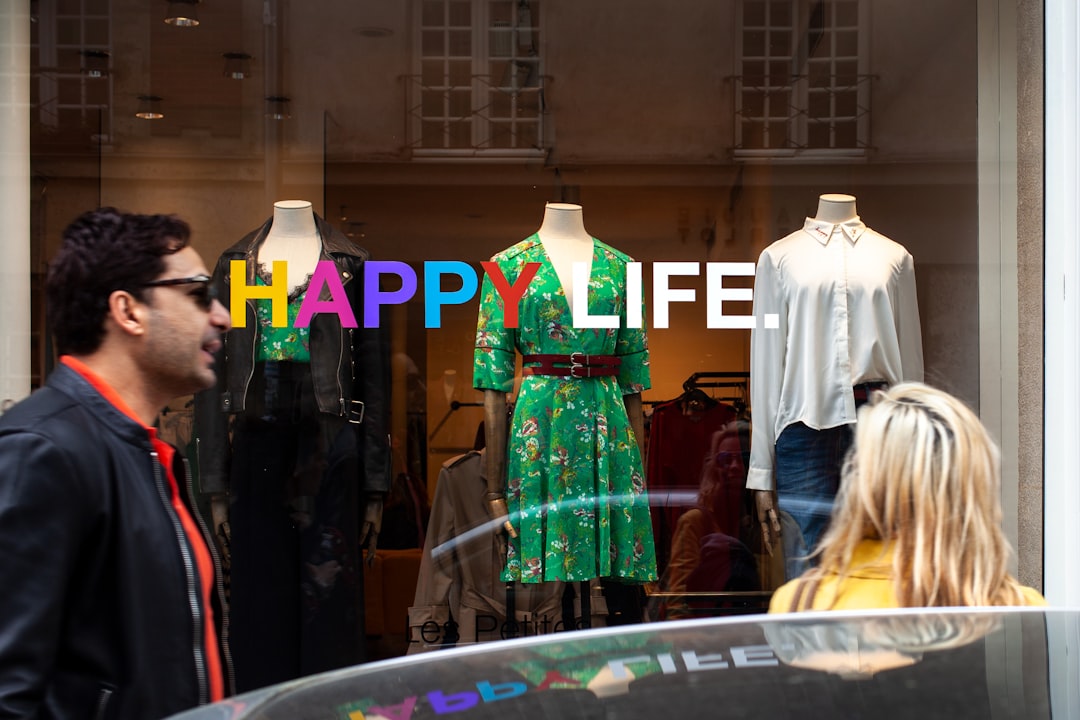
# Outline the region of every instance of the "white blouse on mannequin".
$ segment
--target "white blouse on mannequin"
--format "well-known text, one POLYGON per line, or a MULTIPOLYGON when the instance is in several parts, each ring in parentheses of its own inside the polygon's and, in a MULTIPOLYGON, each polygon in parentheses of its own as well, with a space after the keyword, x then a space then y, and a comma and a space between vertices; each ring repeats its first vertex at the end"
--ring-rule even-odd
POLYGON ((855 198, 848 195, 823 195, 816 218, 807 218, 803 228, 765 248, 758 261, 754 291, 754 313, 758 324, 751 334, 751 394, 753 430, 747 489, 774 490, 775 441, 786 426, 798 422, 819 430, 856 422, 856 413, 853 385, 877 380, 890 384, 923 378, 922 342, 912 257, 902 246, 867 227, 855 212, 855 198), (766 327, 765 315, 776 315, 778 327, 766 327))

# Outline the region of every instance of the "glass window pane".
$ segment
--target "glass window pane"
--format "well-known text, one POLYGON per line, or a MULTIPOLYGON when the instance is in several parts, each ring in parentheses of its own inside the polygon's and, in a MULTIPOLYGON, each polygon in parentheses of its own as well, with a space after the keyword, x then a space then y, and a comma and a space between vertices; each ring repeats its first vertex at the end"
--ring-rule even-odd
POLYGON ((835 25, 838 27, 853 27, 858 25, 858 0, 834 0, 835 25))
POLYGON ((831 109, 830 96, 827 92, 814 92, 809 94, 808 101, 808 113, 811 118, 826 118, 830 116, 831 109))
POLYGON ((498 148, 509 148, 513 146, 513 139, 511 129, 511 124, 506 122, 492 122, 490 125, 490 146, 498 148))
POLYGON ((68 45, 82 45, 82 26, 79 18, 59 18, 56 23, 56 39, 59 44, 68 45))
POLYGON ((461 57, 462 56, 468 57, 472 55, 472 35, 471 31, 452 30, 448 32, 448 55, 461 57))
POLYGON ((834 142, 834 147, 841 148, 854 148, 858 147, 857 132, 857 121, 839 121, 835 123, 834 130, 835 137, 834 142))
POLYGON ((455 90, 450 92, 449 99, 449 113, 452 118, 468 117, 472 111, 471 103, 472 99, 472 93, 468 90, 455 90))
MULTIPOLYGON (((60 15, 80 15, 82 12, 82 8, 80 0, 57 0, 56 5, 56 12, 60 15)), ((161 11, 165 11, 163 7, 161 11)))
POLYGON ((767 128, 768 134, 768 147, 778 149, 788 147, 788 123, 773 122, 768 124, 767 128))
POLYGON ((835 32, 836 44, 835 54, 838 56, 857 56, 858 52, 858 37, 856 32, 852 31, 835 32))
POLYGON ((444 146, 444 124, 441 122, 426 121, 421 123, 421 146, 428 148, 440 148, 444 146))
POLYGON ((781 56, 790 56, 792 52, 791 47, 791 33, 784 31, 771 30, 769 33, 769 55, 774 57, 781 56))
POLYGON ((833 84, 837 86, 854 85, 858 79, 858 60, 839 60, 834 63, 836 77, 833 84))
POLYGON ((424 117, 442 117, 445 112, 445 97, 442 92, 437 92, 425 91, 422 95, 422 101, 421 112, 424 117))
POLYGON ((70 105, 82 104, 82 85, 81 78, 76 77, 74 78, 61 78, 58 82, 58 102, 70 105))
POLYGON ((849 117, 854 118, 857 114, 857 96, 855 92, 851 91, 839 92, 835 94, 835 115, 839 117, 849 117))
POLYGON ((769 116, 775 118, 781 118, 788 117, 791 111, 790 102, 790 92, 781 91, 779 92, 771 92, 768 97, 769 109, 769 116))
POLYGON ((422 25, 430 27, 441 27, 445 25, 445 3, 441 0, 424 0, 422 7, 422 25))
POLYGON ((421 51, 423 56, 440 56, 444 55, 446 50, 445 39, 445 33, 441 30, 435 30, 433 31, 423 31, 421 37, 421 51))
POLYGON ((83 1, 85 12, 89 15, 109 15, 109 0, 85 0, 83 1))
POLYGON ((487 111, 490 116, 497 118, 510 118, 512 114, 512 98, 510 94, 504 92, 494 91, 489 94, 490 104, 487 111))
POLYGON ((489 52, 492 57, 510 57, 512 50, 512 30, 507 23, 504 27, 495 26, 489 33, 489 52))
POLYGON ((516 125, 515 143, 517 148, 524 149, 535 147, 539 147, 539 140, 537 136, 538 128, 538 123, 530 121, 523 122, 519 121, 516 125))
POLYGON ((469 27, 472 23, 472 12, 471 14, 472 3, 468 0, 463 1, 457 0, 451 0, 449 7, 449 25, 453 27, 469 27))
POLYGON ((107 80, 101 79, 89 80, 84 84, 85 100, 86 104, 92 106, 107 106, 109 103, 109 84, 107 80))
POLYGON ((785 60, 773 61, 769 63, 769 84, 775 86, 789 85, 791 81, 790 73, 791 65, 790 61, 785 60))
POLYGON ((107 47, 109 44, 109 21, 106 19, 86 19, 84 25, 84 44, 87 46, 94 46, 107 47))
POLYGON ((830 147, 830 131, 829 124, 824 122, 809 123, 807 130, 807 142, 809 147, 818 149, 830 147))
POLYGON ((449 64, 449 85, 454 87, 467 86, 471 86, 472 82, 472 64, 468 61, 451 61, 449 64))
POLYGON ((472 128, 471 121, 468 120, 448 122, 450 136, 449 147, 454 148, 468 148, 472 146, 471 133, 472 128))
POLYGON ((744 0, 743 7, 743 20, 744 26, 756 26, 761 27, 766 24, 766 4, 765 0, 744 0))
POLYGON ((761 122, 749 120, 742 121, 742 145, 746 148, 759 148, 763 147, 764 139, 764 126, 761 122))
POLYGON ((787 27, 792 25, 793 10, 792 5, 795 0, 773 0, 770 2, 769 15, 769 25, 773 27, 787 27))
POLYGON ((743 103, 742 108, 743 114, 749 117, 760 117, 764 115, 765 109, 765 97, 763 93, 759 92, 745 92, 743 95, 743 103))
POLYGON ((743 77, 744 83, 754 85, 760 85, 765 83, 765 72, 766 62, 756 61, 747 61, 743 63, 743 77))
POLYGON ((513 15, 512 11, 513 7, 512 3, 506 0, 491 0, 488 5, 489 11, 489 21, 495 24, 503 24, 510 25, 513 19, 513 15))
POLYGON ((764 56, 765 52, 765 31, 746 31, 743 35, 743 54, 747 56, 764 56))
POLYGON ((830 69, 831 69, 829 61, 812 61, 808 63, 808 76, 810 87, 815 88, 825 88, 830 86, 831 82, 830 69))
POLYGON ((446 73, 444 67, 444 62, 440 60, 434 61, 424 61, 421 66, 421 82, 424 87, 438 87, 446 85, 446 73))

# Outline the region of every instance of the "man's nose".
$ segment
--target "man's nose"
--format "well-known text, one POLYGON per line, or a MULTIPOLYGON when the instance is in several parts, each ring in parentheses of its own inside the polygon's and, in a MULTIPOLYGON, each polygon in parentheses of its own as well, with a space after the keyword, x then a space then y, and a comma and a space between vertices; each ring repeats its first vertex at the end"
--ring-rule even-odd
POLYGON ((231 314, 222 304, 219 300, 214 299, 211 306, 210 317, 211 324, 222 332, 226 332, 231 329, 231 314))

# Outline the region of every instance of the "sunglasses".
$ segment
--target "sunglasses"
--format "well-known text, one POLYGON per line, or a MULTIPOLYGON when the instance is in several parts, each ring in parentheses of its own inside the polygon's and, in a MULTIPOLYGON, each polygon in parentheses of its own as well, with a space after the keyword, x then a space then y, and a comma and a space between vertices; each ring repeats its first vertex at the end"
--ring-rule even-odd
POLYGON ((188 293, 198 307, 205 311, 209 311, 213 302, 217 297, 216 289, 209 284, 211 277, 205 273, 188 277, 165 279, 143 283, 141 287, 166 287, 193 284, 199 284, 199 287, 188 293))

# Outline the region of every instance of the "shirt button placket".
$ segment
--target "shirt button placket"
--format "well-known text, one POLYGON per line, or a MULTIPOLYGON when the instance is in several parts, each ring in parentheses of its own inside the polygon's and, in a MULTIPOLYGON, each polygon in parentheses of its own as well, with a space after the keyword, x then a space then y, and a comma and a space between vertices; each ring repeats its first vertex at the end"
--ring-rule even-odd
POLYGON ((840 390, 843 394, 843 419, 850 420, 855 418, 854 398, 851 388, 851 369, 849 339, 850 324, 848 300, 849 296, 848 267, 848 244, 841 227, 834 226, 830 244, 834 245, 839 256, 839 276, 835 288, 835 305, 837 310, 835 316, 835 331, 837 354, 837 366, 839 370, 837 381, 842 383, 840 390))

